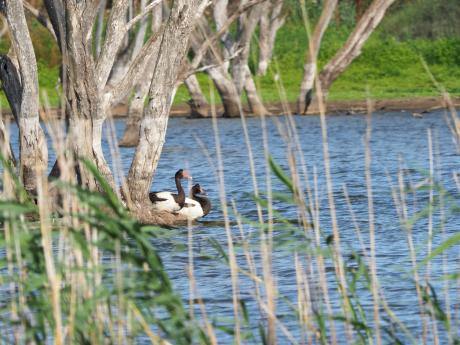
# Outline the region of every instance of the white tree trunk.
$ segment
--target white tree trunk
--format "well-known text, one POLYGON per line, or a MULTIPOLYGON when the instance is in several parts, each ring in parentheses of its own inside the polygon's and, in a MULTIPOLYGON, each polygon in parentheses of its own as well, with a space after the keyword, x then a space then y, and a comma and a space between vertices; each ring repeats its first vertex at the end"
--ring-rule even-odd
MULTIPOLYGON (((129 104, 126 124, 122 139, 120 140, 119 145, 123 147, 132 147, 137 145, 139 141, 139 135, 140 123, 143 111, 145 98, 149 89, 151 78, 152 80, 153 69, 152 67, 148 68, 142 79, 135 87, 134 95, 129 104)), ((116 82, 120 82, 122 74, 126 74, 127 68, 133 64, 134 59, 140 52, 145 37, 147 25, 147 16, 142 22, 140 27, 135 37, 135 41, 130 63, 128 63, 119 70, 120 72, 116 82)), ((159 32, 162 22, 162 6, 158 5, 152 11, 152 30, 154 33, 159 32)), ((142 0, 141 5, 141 10, 145 9, 146 4, 145 0, 142 0)))
POLYGON ((1 151, 0 151, 4 158, 7 162, 11 162, 13 166, 16 166, 16 160, 11 145, 9 141, 9 137, 7 131, 7 130, 2 119, 0 117, 0 145, 1 151))
POLYGON ((195 0, 176 0, 173 5, 168 24, 161 38, 161 45, 155 64, 153 77, 149 92, 149 103, 144 112, 140 128, 140 138, 127 179, 130 196, 134 208, 142 212, 144 206, 149 203, 148 194, 165 139, 166 131, 173 94, 175 90, 177 78, 188 48, 188 40, 193 28, 195 17, 201 1, 195 0))
POLYGON ((305 113, 310 105, 312 99, 314 83, 317 70, 317 57, 319 52, 322 39, 331 19, 338 2, 338 0, 325 0, 320 18, 317 24, 316 24, 314 32, 310 40, 306 58, 306 62, 304 66, 304 74, 300 89, 300 94, 298 98, 298 113, 305 113))
POLYGON ((259 58, 257 74, 260 75, 265 75, 269 64, 272 58, 275 40, 278 31, 283 25, 285 20, 281 13, 283 5, 283 0, 272 0, 274 1, 263 4, 262 14, 260 19, 259 36, 259 58))
POLYGON ((118 145, 125 147, 130 147, 135 146, 139 143, 139 138, 140 124, 142 117, 144 106, 145 97, 148 91, 149 87, 149 79, 147 79, 140 84, 136 86, 134 95, 129 105, 128 110, 128 116, 126 121, 126 125, 123 136, 118 145))
POLYGON ((365 12, 361 17, 355 28, 344 45, 336 54, 333 58, 323 69, 319 77, 320 82, 325 95, 326 95, 332 83, 361 53, 362 47, 383 18, 388 8, 393 4, 395 0, 374 0, 365 12))
POLYGON ((244 87, 248 99, 248 103, 250 110, 253 115, 260 116, 269 114, 267 110, 261 101, 259 96, 257 92, 256 86, 249 71, 247 73, 248 77, 246 78, 246 82, 244 87))
POLYGON ((221 99, 224 109, 223 117, 239 117, 241 112, 241 106, 240 99, 234 84, 230 77, 223 66, 219 66, 208 69, 207 72, 211 79, 214 83, 221 99))
POLYGON ((100 54, 102 45, 102 39, 104 22, 106 5, 107 0, 101 0, 98 11, 97 22, 96 30, 95 43, 96 56, 97 58, 100 54))
POLYGON ((187 89, 191 97, 191 99, 187 102, 190 106, 191 110, 191 117, 198 118, 209 117, 210 113, 210 108, 208 103, 202 92, 200 85, 197 78, 195 74, 194 74, 186 78, 184 82, 187 89))
POLYGON ((6 55, 0 59, 0 74, 6 94, 18 123, 20 140, 19 173, 27 192, 32 195, 36 195, 38 180, 42 178, 46 172, 48 155, 45 137, 39 123, 38 80, 36 60, 24 12, 22 1, 18 0, 10 0, 6 2, 0 2, 0 10, 6 18, 11 32, 11 43, 17 58, 19 73, 16 71, 16 67, 6 55))

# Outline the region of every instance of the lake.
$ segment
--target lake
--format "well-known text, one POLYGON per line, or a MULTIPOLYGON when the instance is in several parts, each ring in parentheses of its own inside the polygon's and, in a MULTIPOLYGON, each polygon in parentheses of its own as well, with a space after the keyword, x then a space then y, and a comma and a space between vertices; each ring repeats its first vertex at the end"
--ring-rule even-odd
MULTIPOLYGON (((421 337, 420 314, 412 274, 406 231, 400 222, 391 187, 398 185, 398 171, 403 168, 405 188, 423 185, 427 180, 429 169, 429 148, 427 134, 429 129, 432 133, 436 184, 443 187, 447 196, 443 206, 434 208, 433 223, 433 247, 437 246, 450 236, 458 232, 460 220, 453 207, 458 203, 459 192, 451 175, 458 170, 459 157, 443 111, 424 114, 423 118, 414 118, 407 112, 375 113, 372 117, 372 135, 370 143, 372 158, 371 168, 374 202, 377 272, 381 288, 389 306, 417 340, 421 337)), ((212 121, 207 119, 170 118, 166 141, 152 189, 174 191, 174 173, 180 168, 188 169, 193 177, 193 183, 199 183, 206 189, 214 207, 209 215, 193 227, 194 272, 199 295, 205 302, 208 315, 218 325, 231 328, 233 312, 230 271, 224 261, 209 260, 208 255, 216 255, 216 250, 209 241, 213 238, 226 249, 227 243, 219 199, 219 189, 215 171, 209 162, 216 163, 216 153, 212 121), (207 152, 197 142, 198 137, 207 152)), ((369 254, 369 233, 367 188, 365 176, 365 151, 364 138, 367 126, 366 117, 362 115, 329 115, 327 120, 332 181, 343 257, 347 260, 354 251, 363 256, 369 254), (364 248, 359 243, 352 215, 344 195, 344 185, 348 191, 356 221, 361 230, 364 248)), ((218 119, 221 143, 227 201, 234 201, 239 213, 248 220, 257 220, 257 208, 252 196, 253 190, 247 150, 240 119, 218 119)), ((297 250, 295 234, 291 241, 283 235, 283 226, 277 226, 274 233, 281 241, 276 241, 273 253, 273 275, 278 293, 276 316, 286 329, 277 328, 280 344, 289 343, 289 333, 301 344, 303 337, 293 308, 297 303, 296 275, 293 251, 297 250)), ((308 179, 313 187, 313 170, 317 173, 317 190, 322 234, 321 245, 327 248, 326 239, 332 232, 326 185, 320 119, 315 116, 296 116, 294 119, 300 144, 309 173, 308 179)), ((160 253, 174 286, 188 305, 189 295, 187 235, 188 228, 170 229, 168 234, 154 243, 160 253)), ((447 285, 439 279, 443 274, 458 272, 459 265, 458 246, 446 251, 443 266, 441 257, 435 258, 432 265, 432 282, 444 309, 449 302, 453 320, 457 322, 460 297, 456 280, 447 285)), ((266 162, 264 152, 261 119, 249 118, 247 122, 259 189, 266 191, 266 162)), ((269 152, 276 162, 288 172, 287 144, 279 130, 287 120, 281 117, 266 119, 269 152)), ((252 317, 246 329, 258 337, 259 307, 255 300, 253 282, 246 276, 240 275, 240 295, 252 317)), ((421 262, 427 255, 428 217, 422 217, 411 227, 417 259, 421 262)), ((326 259, 326 269, 332 309, 338 314, 341 309, 341 302, 338 296, 332 261, 326 259)), ((409 216, 428 207, 429 191, 421 189, 416 195, 408 193, 407 199, 409 216)), ((298 215, 296 207, 278 199, 273 206, 279 213, 276 218, 295 220, 298 215)), ((237 249, 237 262, 247 270, 245 255, 238 245, 241 241, 240 228, 232 221, 231 230, 237 249)), ((360 283, 359 294, 361 303, 371 321, 373 301, 371 292, 360 283)), ((127 173, 134 152, 134 148, 120 148, 122 165, 127 173)), ((272 175, 272 191, 289 194, 285 185, 272 175)), ((231 343, 234 337, 222 330, 216 330, 220 343, 231 343)), ((257 265, 260 269, 260 247, 255 236, 252 241, 257 265)), ((242 227, 246 234, 256 234, 258 229, 247 221, 242 227)), ((395 325, 395 332, 405 343, 411 341, 410 337, 395 325)), ((117 119, 114 123, 119 139, 124 127, 124 121, 117 119)), ((345 340, 343 323, 336 322, 338 337, 345 340)), ((439 324, 439 336, 442 343, 447 341, 443 326, 439 324)), ((17 150, 17 128, 12 128, 13 147, 17 150)), ((106 158, 110 161, 110 151, 105 141, 106 158)), ((200 317, 199 305, 194 305, 195 314, 200 317)), ((420 273, 425 273, 425 266, 421 266, 420 273)), ((383 320, 390 328, 392 322, 383 320)), ((311 281, 314 290, 316 282, 311 281)))

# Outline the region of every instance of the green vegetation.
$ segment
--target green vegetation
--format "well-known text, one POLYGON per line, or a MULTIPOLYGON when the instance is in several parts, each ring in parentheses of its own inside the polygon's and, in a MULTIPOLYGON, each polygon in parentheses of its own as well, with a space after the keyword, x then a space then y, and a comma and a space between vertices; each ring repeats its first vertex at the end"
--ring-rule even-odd
MULTIPOLYGON (((438 260, 460 244, 460 236, 455 234, 433 249, 431 239, 441 235, 443 223, 452 215, 456 216, 460 210, 456 196, 445 189, 427 173, 424 185, 407 189, 404 183, 393 191, 402 199, 400 207, 406 209, 412 197, 419 196, 426 204, 401 215, 401 235, 411 244, 415 239, 411 229, 427 226, 427 218, 434 219, 424 240, 417 238, 417 249, 408 245, 407 259, 414 258, 412 265, 401 263, 402 277, 415 288, 404 296, 420 303, 411 306, 410 319, 399 320, 400 304, 387 301, 385 289, 380 286, 389 267, 374 275, 377 263, 367 241, 367 226, 354 224, 357 239, 352 246, 339 243, 340 229, 322 229, 319 222, 321 210, 313 196, 318 190, 310 191, 295 182, 300 180, 295 167, 289 165, 289 171, 280 167, 271 157, 267 159, 272 173, 284 186, 286 191, 253 196, 255 202, 266 214, 265 223, 240 217, 235 204, 233 215, 241 229, 228 236, 234 247, 227 246, 222 235, 209 236, 195 260, 206 260, 240 284, 233 288, 232 304, 236 317, 223 317, 211 303, 199 298, 188 302, 175 291, 155 247, 168 248, 164 255, 172 255, 170 247, 174 245, 173 230, 141 225, 132 218, 92 163, 83 160, 84 165, 96 178, 102 187, 102 192, 92 192, 76 185, 74 181, 55 180, 50 183, 61 199, 57 214, 50 212, 47 196, 39 193, 37 204, 28 198, 11 165, 1 160, 5 172, 1 183, 4 193, 0 201, 0 265, 3 292, 0 296, 0 324, 3 330, 0 344, 23 343, 46 344, 53 338, 55 344, 171 344, 198 344, 227 343, 270 344, 269 335, 276 333, 279 339, 309 340, 312 344, 330 344, 347 334, 347 343, 367 345, 377 338, 388 344, 421 343, 433 338, 436 344, 448 339, 453 344, 460 344, 455 324, 456 303, 445 305, 449 292, 439 287, 439 277, 429 276, 443 264, 438 260), (272 270, 281 252, 284 264, 289 261, 297 282, 289 295, 275 292, 274 278, 280 276, 272 270), (294 221, 283 216, 284 207, 295 208, 299 218, 294 221), (253 286, 254 294, 239 294, 240 287, 253 286), (421 334, 426 324, 436 325, 427 329, 428 334, 421 334), (369 304, 379 309, 377 326, 375 312, 369 304), (449 213, 438 219, 433 216, 445 211, 449 213), (192 311, 196 303, 200 309, 192 311)), ((201 282, 195 279, 191 264, 188 279, 193 296, 199 296, 201 282)), ((442 278, 455 284, 460 276, 443 266, 442 278)), ((182 241, 175 249, 183 254, 188 250, 182 241)), ((193 232, 190 230, 188 244, 192 245, 193 232)), ((361 210, 356 216, 368 218, 361 210)), ((188 253, 194 253, 198 249, 191 247, 188 253)))
MULTIPOLYGON (((330 91, 330 100, 362 100, 366 98, 366 88, 369 88, 371 95, 378 99, 405 98, 437 95, 421 62, 421 58, 425 59, 437 80, 454 96, 460 95, 460 38, 451 18, 458 10, 453 1, 446 0, 433 2, 425 0, 419 0, 415 3, 404 1, 390 11, 381 26, 371 37, 364 47, 361 55, 333 85, 330 91), (447 20, 442 22, 443 14, 447 20)), ((302 78, 307 44, 307 36, 298 13, 298 5, 289 7, 288 23, 278 32, 273 61, 267 76, 255 78, 264 102, 279 102, 279 92, 274 83, 275 76, 279 77, 285 89, 287 101, 295 101, 298 95, 300 82, 302 78)), ((59 104, 57 86, 59 71, 59 52, 50 35, 37 23, 33 21, 31 29, 37 55, 41 90, 46 92, 53 107, 59 104)), ((344 43, 354 24, 354 10, 349 2, 343 1, 340 8, 341 14, 339 25, 333 20, 324 38, 319 57, 320 66, 324 65, 344 43)), ((182 104, 190 98, 183 85, 177 92, 175 104, 182 104)), ((209 82, 206 74, 200 73, 199 78, 205 94, 209 97, 209 82)), ((251 66, 254 72, 257 61, 257 49, 253 48, 251 66)), ((319 15, 318 7, 310 7, 309 11, 313 20, 319 15)), ((0 54, 8 50, 8 44, 4 39, 0 44, 0 54)), ((6 107, 7 103, 2 93, 0 97, 2 107, 6 107)), ((255 36, 252 47, 257 47, 257 42, 255 36)))

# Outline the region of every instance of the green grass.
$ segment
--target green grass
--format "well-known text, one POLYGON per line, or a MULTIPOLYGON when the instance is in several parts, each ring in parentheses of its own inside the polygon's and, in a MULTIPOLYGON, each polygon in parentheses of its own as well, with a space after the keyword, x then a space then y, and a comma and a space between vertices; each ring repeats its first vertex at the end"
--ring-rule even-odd
MULTIPOLYGON (((400 41, 376 32, 371 37, 364 47, 362 53, 351 65, 333 84, 328 97, 332 100, 366 100, 366 89, 369 88, 371 95, 377 99, 409 98, 413 97, 434 96, 438 94, 423 67, 421 57, 425 59, 436 79, 453 95, 460 95, 460 39, 456 38, 444 38, 431 41, 426 39, 400 41)), ((295 101, 298 95, 300 83, 303 75, 303 66, 305 59, 305 53, 308 42, 304 28, 298 24, 288 24, 280 30, 276 40, 274 59, 266 76, 255 78, 264 102, 280 102, 279 93, 274 84, 274 77, 277 73, 285 88, 288 102, 295 101)), ((349 31, 345 28, 339 30, 333 24, 328 30, 324 38, 319 56, 320 66, 324 66, 334 55, 346 39, 349 31)), ((175 100, 176 104, 184 102, 189 98, 185 87, 180 87, 175 100)), ((209 87, 206 75, 200 73, 199 78, 205 94, 209 96, 209 87)), ((257 51, 253 49, 250 67, 255 70, 257 58, 257 51)))
MULTIPOLYGON (((454 96, 460 95, 460 38, 422 39, 399 41, 377 30, 365 45, 361 54, 344 73, 333 83, 329 96, 329 100, 364 100, 367 94, 366 89, 370 89, 370 94, 376 99, 408 98, 438 95, 422 65, 420 57, 425 59, 437 80, 454 96)), ((255 78, 264 102, 275 103, 280 101, 279 92, 275 86, 274 78, 277 74, 285 87, 287 100, 293 102, 297 98, 302 77, 307 44, 307 37, 304 28, 300 22, 290 22, 279 31, 275 46, 274 58, 266 76, 255 78)), ((46 92, 53 107, 59 105, 59 95, 56 88, 59 72, 59 53, 48 33, 34 23, 31 30, 37 54, 41 95, 46 92)), ((338 28, 333 22, 325 34, 319 56, 320 66, 324 66, 344 43, 350 31, 346 24, 338 28)), ((183 104, 190 98, 185 87, 180 86, 173 104, 183 104)), ((199 73, 198 78, 205 94, 209 97, 209 81, 206 73, 199 73)), ((254 72, 257 65, 257 43, 255 38, 252 47, 250 66, 254 72)), ((0 52, 5 53, 8 49, 8 44, 4 39, 0 44, 0 52)), ((0 98, 2 108, 7 107, 7 102, 2 92, 0 98)))

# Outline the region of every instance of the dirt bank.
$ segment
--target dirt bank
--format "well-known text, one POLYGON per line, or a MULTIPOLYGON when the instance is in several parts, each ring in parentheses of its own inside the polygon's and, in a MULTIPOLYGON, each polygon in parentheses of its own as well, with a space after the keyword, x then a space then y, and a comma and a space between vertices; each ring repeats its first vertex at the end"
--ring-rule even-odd
MULTIPOLYGON (((414 113, 418 113, 445 108, 444 99, 441 96, 437 97, 429 97, 411 98, 397 99, 377 100, 373 102, 374 111, 406 111, 414 113)), ((327 113, 342 113, 346 114, 363 113, 367 112, 367 101, 361 100, 359 101, 331 101, 327 102, 327 113)), ((296 103, 272 103, 266 105, 267 110, 273 115, 285 114, 287 109, 292 115, 296 113, 296 103)), ((190 107, 186 104, 181 104, 172 106, 171 116, 189 116, 190 112, 190 107)), ((121 105, 112 110, 115 117, 121 117, 126 116, 127 110, 126 106, 121 105)), ((308 115, 314 115, 319 113, 318 107, 313 104, 308 111, 308 115)), ((455 106, 460 108, 460 97, 452 97, 455 106)), ((221 114, 223 110, 222 106, 218 105, 216 107, 217 114, 221 114)), ((244 108, 245 112, 249 114, 249 109, 244 108)))
MULTIPOLYGON (((407 111, 413 113, 420 113, 445 108, 445 104, 442 97, 424 97, 395 99, 377 100, 373 102, 374 111, 407 111)), ((356 101, 327 101, 327 114, 337 113, 350 114, 367 113, 367 102, 363 100, 356 101)), ((265 105, 271 115, 278 115, 287 113, 296 114, 296 104, 293 102, 289 103, 270 103, 265 105)), ((186 103, 172 106, 171 116, 185 117, 190 115, 190 108, 186 103)), ((122 104, 112 108, 112 115, 116 118, 121 118, 127 116, 127 106, 122 104)), ((46 112, 41 109, 40 114, 42 120, 52 119, 58 117, 60 113, 59 109, 54 108, 46 112)), ((313 104, 308 111, 308 115, 315 115, 319 113, 318 107, 313 104)), ((460 107, 460 97, 451 97, 456 108, 460 107)), ((216 105, 217 114, 222 114, 223 110, 222 105, 216 105)), ((11 112, 5 109, 2 115, 11 118, 11 112)), ((248 109, 244 107, 245 112, 249 115, 251 115, 248 109)))

